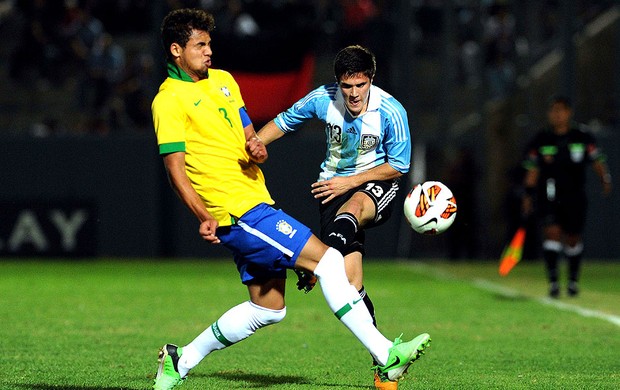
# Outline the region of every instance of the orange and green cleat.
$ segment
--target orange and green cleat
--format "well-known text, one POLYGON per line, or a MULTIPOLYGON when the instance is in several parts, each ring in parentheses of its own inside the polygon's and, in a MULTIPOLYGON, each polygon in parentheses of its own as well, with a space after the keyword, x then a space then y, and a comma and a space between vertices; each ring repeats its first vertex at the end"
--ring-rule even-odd
POLYGON ((375 389, 378 390, 397 390, 398 388, 398 381, 390 381, 387 377, 383 376, 379 373, 378 369, 375 369, 374 377, 374 381, 375 389))

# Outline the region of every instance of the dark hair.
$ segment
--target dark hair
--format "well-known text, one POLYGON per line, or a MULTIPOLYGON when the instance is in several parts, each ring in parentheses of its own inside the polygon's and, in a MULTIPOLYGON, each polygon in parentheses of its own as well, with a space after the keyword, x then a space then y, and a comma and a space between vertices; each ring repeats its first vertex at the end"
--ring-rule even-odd
POLYGON ((549 105, 552 106, 555 104, 562 104, 565 108, 569 109, 573 108, 570 99, 566 96, 558 95, 552 97, 549 105))
POLYGON ((374 77, 376 70, 376 62, 374 54, 368 49, 358 45, 354 45, 343 48, 336 56, 334 62, 334 71, 337 82, 343 77, 347 77, 361 73, 371 79, 374 77))
POLYGON ((184 48, 189 40, 193 29, 211 33, 215 28, 215 22, 213 16, 206 11, 198 9, 178 9, 170 12, 163 20, 161 27, 161 37, 167 59, 172 60, 170 51, 170 47, 174 42, 184 48))

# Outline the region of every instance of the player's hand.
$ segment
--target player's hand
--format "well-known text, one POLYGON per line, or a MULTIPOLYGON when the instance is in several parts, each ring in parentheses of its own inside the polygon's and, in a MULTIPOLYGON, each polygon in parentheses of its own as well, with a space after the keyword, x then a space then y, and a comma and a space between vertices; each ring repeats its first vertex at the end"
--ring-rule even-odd
POLYGON ((602 183, 603 191, 602 189, 603 195, 605 197, 610 195, 613 187, 611 182, 610 181, 606 181, 602 183))
POLYGON ((218 221, 214 219, 207 219, 201 223, 199 229, 199 233, 204 240, 210 243, 215 244, 220 244, 220 239, 215 235, 218 225, 218 221))
POLYGON ((299 291, 303 290, 306 293, 310 292, 313 289, 317 282, 316 276, 312 272, 302 270, 294 269, 294 270, 298 277, 297 287, 299 291))
POLYGON ((521 209, 521 213, 523 217, 523 218, 527 218, 533 213, 534 209, 534 204, 532 196, 525 194, 522 198, 521 209))
POLYGON ((312 188, 311 192, 316 199, 324 198, 321 203, 323 204, 327 203, 336 197, 345 193, 349 190, 355 187, 352 182, 350 177, 345 177, 337 176, 327 180, 316 182, 311 185, 312 188))
POLYGON ((251 161, 257 163, 263 163, 268 157, 268 155, 266 147, 258 136, 253 136, 248 140, 246 142, 246 149, 249 155, 251 161))

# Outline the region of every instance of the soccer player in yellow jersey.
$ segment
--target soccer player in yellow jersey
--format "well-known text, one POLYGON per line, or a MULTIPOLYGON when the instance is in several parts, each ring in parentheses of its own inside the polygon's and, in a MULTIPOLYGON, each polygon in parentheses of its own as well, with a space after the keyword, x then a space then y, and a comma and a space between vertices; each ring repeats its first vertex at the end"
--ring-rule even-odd
POLYGON ((406 343, 398 338, 392 343, 373 326, 372 319, 355 288, 347 281, 343 257, 338 251, 323 244, 308 228, 280 210, 274 208, 262 173, 257 164, 266 161, 266 148, 256 134, 243 102, 238 86, 230 74, 222 70, 211 69, 211 33, 215 27, 213 17, 205 11, 194 9, 179 9, 169 13, 163 20, 161 33, 168 64, 168 74, 152 104, 152 114, 160 152, 172 187, 186 206, 199 219, 199 233, 208 243, 225 245, 232 253, 242 282, 248 289, 250 299, 230 309, 187 345, 181 347, 165 343, 160 352, 154 389, 171 389, 183 382, 190 370, 211 352, 230 346, 250 336, 258 329, 281 321, 285 316, 285 281, 287 268, 314 272, 328 305, 337 318, 351 331, 378 362, 378 368, 393 380, 400 378, 412 362, 418 358, 430 341, 428 334, 423 334, 406 343))

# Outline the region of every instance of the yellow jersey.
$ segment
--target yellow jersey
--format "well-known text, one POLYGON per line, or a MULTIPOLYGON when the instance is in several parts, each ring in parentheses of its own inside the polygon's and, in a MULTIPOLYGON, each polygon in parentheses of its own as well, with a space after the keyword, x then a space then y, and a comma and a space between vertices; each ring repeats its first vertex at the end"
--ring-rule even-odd
POLYGON ((208 78, 195 82, 184 72, 173 64, 168 64, 168 76, 162 84, 152 103, 152 114, 160 155, 178 152, 185 152, 186 172, 192 185, 203 201, 209 213, 223 226, 231 225, 233 217, 240 217, 246 212, 260 203, 274 204, 266 187, 264 175, 258 166, 250 161, 245 145, 246 141, 242 122, 239 112, 244 106, 238 85, 230 73, 222 70, 210 69, 208 78))

